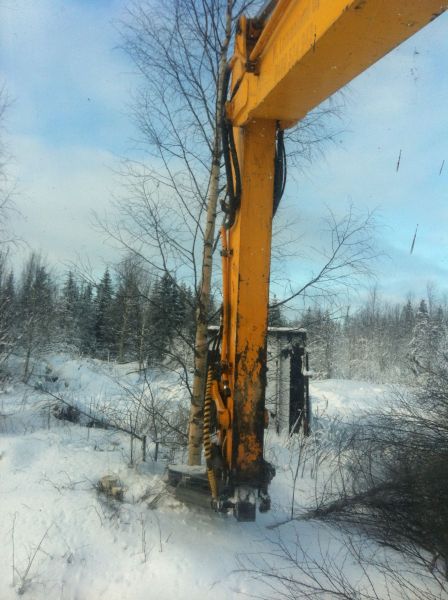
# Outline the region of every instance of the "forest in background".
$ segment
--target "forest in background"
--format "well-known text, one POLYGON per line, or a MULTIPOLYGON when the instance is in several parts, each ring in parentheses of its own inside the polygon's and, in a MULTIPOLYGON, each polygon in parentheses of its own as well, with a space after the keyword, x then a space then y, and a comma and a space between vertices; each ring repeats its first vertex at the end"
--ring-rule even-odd
MULTIPOLYGON (((57 278, 39 255, 32 253, 19 273, 10 269, 5 255, 0 262, 0 357, 3 365, 10 354, 20 354, 24 359, 23 379, 27 380, 32 372, 33 362, 49 351, 61 351, 120 363, 137 362, 140 370, 154 366, 181 367, 188 381, 193 365, 196 298, 194 289, 167 273, 159 277, 151 275, 134 258, 128 258, 111 268, 106 268, 99 280, 87 279, 69 269, 62 278, 57 278)), ((406 378, 417 362, 430 363, 430 357, 438 354, 446 337, 448 313, 446 301, 438 299, 433 289, 430 285, 425 299, 407 299, 395 304, 383 302, 374 288, 366 300, 356 309, 329 310, 314 304, 297 313, 294 319, 288 318, 279 306, 270 311, 269 325, 299 327, 307 329, 311 369, 316 379, 338 378, 366 380, 376 382, 399 382, 406 378)), ((209 322, 219 324, 219 299, 214 300, 210 309, 209 322)))

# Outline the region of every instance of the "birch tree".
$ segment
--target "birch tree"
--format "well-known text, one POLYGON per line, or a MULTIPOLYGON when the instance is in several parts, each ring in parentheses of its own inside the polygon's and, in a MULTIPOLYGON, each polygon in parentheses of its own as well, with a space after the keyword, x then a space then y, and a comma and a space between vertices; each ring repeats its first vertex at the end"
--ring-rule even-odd
MULTIPOLYGON (((120 245, 146 261, 153 272, 168 275, 177 286, 186 280, 195 288, 196 331, 194 350, 194 367, 189 425, 189 464, 199 464, 201 456, 203 391, 205 383, 207 352, 207 323, 212 285, 213 254, 217 244, 216 220, 226 195, 222 150, 221 129, 227 64, 231 50, 231 41, 238 19, 242 13, 255 15, 264 2, 255 0, 153 0, 132 2, 122 25, 122 45, 138 71, 142 84, 133 101, 133 114, 140 136, 137 143, 141 153, 141 160, 128 160, 124 166, 125 182, 124 199, 116 201, 119 216, 114 223, 107 223, 107 231, 120 245)), ((294 163, 303 158, 309 161, 331 135, 325 125, 325 117, 335 112, 334 106, 321 108, 305 118, 288 136, 294 163)))
POLYGON ((119 204, 122 218, 110 232, 121 243, 139 253, 153 268, 171 276, 176 285, 184 277, 194 281, 196 313, 195 358, 189 430, 189 464, 199 464, 201 456, 202 426, 202 405, 207 355, 207 324, 211 291, 213 252, 215 246, 216 224, 219 202, 225 192, 221 181, 222 166, 221 122, 224 80, 234 24, 239 15, 255 3, 230 0, 170 0, 164 3, 135 3, 131 6, 123 29, 124 47, 143 77, 144 83, 135 99, 134 116, 152 160, 152 166, 136 161, 127 163, 128 188, 127 205, 119 204), (142 244, 136 248, 136 233, 142 244))

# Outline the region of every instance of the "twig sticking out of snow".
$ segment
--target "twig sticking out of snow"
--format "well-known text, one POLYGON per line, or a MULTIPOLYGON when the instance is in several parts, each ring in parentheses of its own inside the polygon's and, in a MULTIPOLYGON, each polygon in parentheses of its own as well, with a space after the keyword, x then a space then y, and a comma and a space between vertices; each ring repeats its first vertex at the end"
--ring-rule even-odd
POLYGON ((15 583, 14 573, 18 575, 20 582, 17 591, 18 595, 23 595, 31 581, 30 572, 37 555, 42 550, 42 545, 52 526, 51 523, 44 533, 34 551, 29 555, 27 564, 25 569, 22 574, 15 565, 15 539, 14 541, 16 513, 13 518, 12 537, 13 559, 12 563, 13 567, 13 586, 15 583))

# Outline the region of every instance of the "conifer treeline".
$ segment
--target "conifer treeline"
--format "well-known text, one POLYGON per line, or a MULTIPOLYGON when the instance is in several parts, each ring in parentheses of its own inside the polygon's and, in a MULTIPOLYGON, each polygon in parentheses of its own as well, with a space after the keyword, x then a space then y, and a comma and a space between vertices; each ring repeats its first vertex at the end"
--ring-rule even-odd
POLYGON ((83 355, 122 362, 137 361, 143 366, 161 363, 170 353, 174 343, 180 340, 188 347, 193 345, 195 297, 191 288, 165 273, 161 278, 151 278, 142 271, 135 262, 125 261, 113 276, 108 268, 97 283, 78 278, 70 271, 66 274, 62 285, 58 285, 48 268, 37 255, 33 253, 19 275, 7 270, 5 261, 0 261, 0 355, 5 358, 10 352, 20 352, 25 358, 25 378, 28 372, 30 360, 33 356, 55 348, 76 351, 83 355))
MULTIPOLYGON (((51 350, 68 350, 99 359, 123 362, 138 361, 140 367, 159 365, 171 357, 192 356, 194 337, 195 295, 191 288, 167 273, 159 277, 149 276, 135 260, 125 260, 112 272, 107 268, 98 282, 87 281, 68 271, 60 285, 37 254, 32 254, 19 275, 8 270, 5 258, 0 255, 0 363, 12 352, 24 357, 24 377, 28 376, 32 359, 51 350)), ((427 300, 390 305, 379 302, 376 296, 359 309, 340 318, 318 307, 308 308, 294 324, 307 329, 311 368, 318 378, 364 379, 378 382, 399 380, 409 372, 409 367, 417 363, 430 364, 431 359, 447 342, 448 307, 431 297, 427 300)), ((278 309, 270 312, 269 325, 289 325, 283 313, 278 309)), ((213 306, 210 311, 217 319, 219 311, 213 306)))
POLYGON ((446 305, 435 301, 432 297, 430 302, 424 299, 414 302, 409 300, 401 304, 389 305, 378 301, 374 303, 370 301, 351 315, 349 311, 341 318, 336 318, 328 311, 324 311, 319 308, 309 308, 298 324, 308 330, 308 346, 312 368, 318 378, 358 379, 379 382, 391 382, 403 380, 418 364, 429 366, 433 358, 446 347, 447 337, 448 313, 446 305))

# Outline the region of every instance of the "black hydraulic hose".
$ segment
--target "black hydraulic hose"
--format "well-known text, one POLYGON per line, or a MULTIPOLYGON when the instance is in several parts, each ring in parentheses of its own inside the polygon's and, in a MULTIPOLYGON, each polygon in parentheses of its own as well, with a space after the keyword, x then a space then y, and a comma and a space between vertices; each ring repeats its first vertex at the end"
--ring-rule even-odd
POLYGON ((227 183, 227 192, 228 204, 222 203, 223 210, 227 213, 226 228, 230 227, 234 224, 236 210, 238 209, 241 196, 241 177, 235 143, 232 124, 227 117, 225 111, 225 106, 227 99, 231 73, 231 69, 227 66, 223 81, 221 101, 221 107, 222 111, 221 118, 221 126, 222 144, 227 183))
POLYGON ((273 207, 273 215, 275 215, 284 192, 286 184, 287 168, 286 154, 284 142, 284 132, 277 123, 277 135, 275 156, 274 163, 274 174, 273 207))
POLYGON ((263 5, 259 11, 259 12, 256 17, 259 20, 264 22, 267 18, 269 18, 271 14, 275 8, 278 0, 266 0, 265 4, 263 5))
MULTIPOLYGON (((236 212, 240 206, 242 187, 241 175, 232 124, 226 115, 225 106, 227 100, 231 71, 227 65, 224 77, 222 90, 221 105, 222 110, 221 119, 221 124, 222 146, 225 166, 227 185, 227 204, 224 200, 221 205, 223 210, 226 214, 225 227, 228 229, 234 224, 236 212)), ((273 217, 275 215, 285 190, 287 174, 287 164, 284 140, 284 132, 277 122, 276 143, 276 147, 274 163, 273 210, 273 217)))
MULTIPOLYGON (((228 134, 229 146, 231 161, 233 168, 235 179, 235 185, 233 201, 231 208, 231 215, 233 212, 233 221, 236 211, 240 205, 242 184, 241 183, 241 176, 239 166, 238 156, 237 154, 232 124, 227 120, 228 126, 228 134)), ((232 172, 230 176, 233 182, 232 172)))
MULTIPOLYGON (((225 113, 225 105, 227 97, 231 71, 229 67, 227 66, 224 76, 222 88, 220 121, 222 145, 225 167, 227 182, 227 196, 231 205, 234 201, 234 189, 231 165, 231 160, 229 150, 228 128, 227 119, 225 113)), ((228 212, 228 206, 223 206, 224 212, 228 212)))

